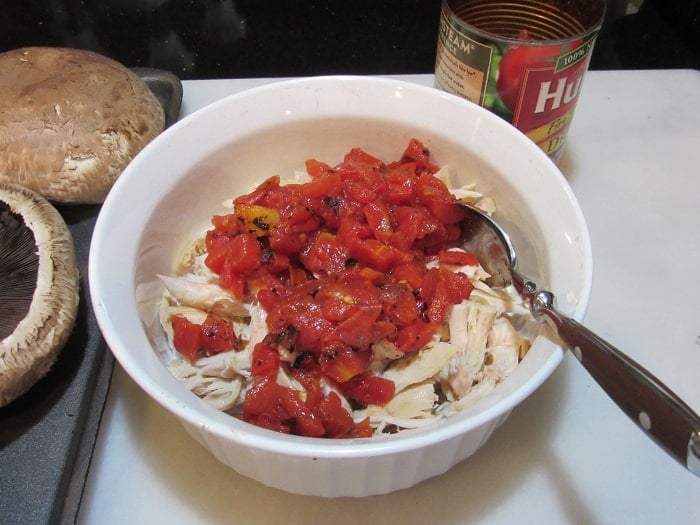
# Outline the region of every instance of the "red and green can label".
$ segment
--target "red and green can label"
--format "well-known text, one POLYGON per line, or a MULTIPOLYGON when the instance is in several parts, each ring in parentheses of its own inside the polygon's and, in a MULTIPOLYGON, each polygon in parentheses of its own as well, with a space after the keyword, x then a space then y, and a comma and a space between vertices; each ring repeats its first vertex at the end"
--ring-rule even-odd
POLYGON ((589 64, 597 32, 590 33, 583 37, 560 41, 545 42, 529 40, 525 29, 519 34, 520 39, 490 39, 473 31, 443 3, 439 32, 435 72, 435 83, 438 88, 463 97, 488 109, 510 122, 533 140, 554 160, 560 155, 580 91, 583 78, 589 64))

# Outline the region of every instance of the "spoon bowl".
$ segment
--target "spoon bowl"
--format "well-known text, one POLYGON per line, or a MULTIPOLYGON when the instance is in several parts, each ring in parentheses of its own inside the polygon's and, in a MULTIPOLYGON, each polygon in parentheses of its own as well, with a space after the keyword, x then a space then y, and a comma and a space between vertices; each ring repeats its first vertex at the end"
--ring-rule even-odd
POLYGON ((465 248, 475 254, 482 265, 491 275, 489 283, 494 286, 505 286, 512 285, 524 300, 536 320, 550 324, 563 343, 616 404, 650 437, 677 461, 695 475, 700 476, 700 417, 664 384, 632 359, 576 321, 557 311, 554 293, 538 287, 535 282, 522 275, 517 268, 517 254, 509 235, 492 217, 475 207, 464 205, 466 216, 462 224, 462 232, 465 248))

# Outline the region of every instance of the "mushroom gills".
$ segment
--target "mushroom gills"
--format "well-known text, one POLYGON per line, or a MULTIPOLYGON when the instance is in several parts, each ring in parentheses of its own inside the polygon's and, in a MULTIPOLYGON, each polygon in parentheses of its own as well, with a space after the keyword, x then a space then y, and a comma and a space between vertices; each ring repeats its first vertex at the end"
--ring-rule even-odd
POLYGON ((2 316, 0 316, 0 340, 7 338, 28 314, 37 280, 39 264, 39 258, 33 234, 18 214, 14 213, 6 202, 0 200, 0 295, 4 304, 2 316))

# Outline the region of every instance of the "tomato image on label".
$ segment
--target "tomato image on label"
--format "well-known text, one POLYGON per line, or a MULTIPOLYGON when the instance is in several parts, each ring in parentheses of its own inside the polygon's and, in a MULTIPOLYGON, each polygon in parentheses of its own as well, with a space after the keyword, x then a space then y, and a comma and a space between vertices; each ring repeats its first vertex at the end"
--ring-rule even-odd
MULTIPOLYGON (((526 71, 534 67, 554 69, 558 56, 564 51, 560 45, 548 46, 527 45, 519 46, 515 45, 506 50, 498 66, 498 71, 496 83, 496 90, 503 103, 511 112, 515 112, 526 71)), ((521 40, 534 42, 526 30, 522 30, 517 37, 521 40)), ((578 41, 573 43, 568 47, 575 48, 582 43, 578 41)))
MULTIPOLYGON (((497 92, 504 105, 514 112, 518 101, 518 96, 523 80, 526 68, 534 66, 545 66, 552 63, 558 53, 559 47, 545 46, 547 47, 531 46, 513 46, 505 52, 499 64, 496 85, 497 92)), ((527 31, 522 31, 518 38, 525 40, 529 38, 521 38, 527 35, 527 31)))

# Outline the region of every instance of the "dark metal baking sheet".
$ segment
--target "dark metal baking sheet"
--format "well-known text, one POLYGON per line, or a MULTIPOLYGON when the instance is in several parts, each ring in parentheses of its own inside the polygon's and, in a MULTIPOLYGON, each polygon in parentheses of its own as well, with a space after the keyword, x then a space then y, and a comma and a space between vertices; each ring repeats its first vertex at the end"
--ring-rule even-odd
MULTIPOLYGON (((66 221, 73 236, 80 275, 80 303, 76 326, 51 371, 28 392, 0 410, 0 525, 50 524, 54 523, 69 524, 75 522, 110 381, 114 360, 101 335, 90 302, 87 275, 89 245, 99 209, 99 205, 57 207, 66 221)), ((153 69, 139 68, 134 70, 144 79, 165 109, 167 126, 178 120, 182 97, 182 86, 178 78, 170 73, 153 69)))

